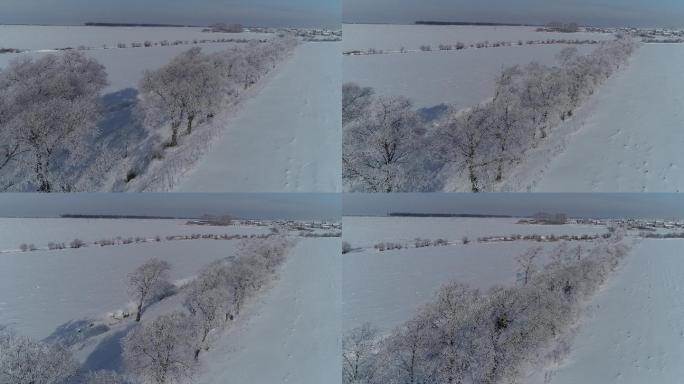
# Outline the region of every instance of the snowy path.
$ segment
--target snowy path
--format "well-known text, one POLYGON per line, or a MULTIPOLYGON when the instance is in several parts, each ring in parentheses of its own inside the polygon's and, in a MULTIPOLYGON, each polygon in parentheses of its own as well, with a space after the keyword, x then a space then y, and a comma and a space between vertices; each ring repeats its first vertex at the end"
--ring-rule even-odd
POLYGON ((680 251, 684 243, 680 240, 645 240, 635 248, 625 262, 624 267, 606 289, 597 296, 594 303, 597 308, 592 317, 583 324, 573 344, 573 350, 566 365, 556 372, 551 384, 600 383, 640 384, 645 383, 678 383, 684 375, 682 360, 684 353, 684 299, 681 275, 684 270, 684 260, 680 251))
POLYGON ((339 128, 341 119, 341 90, 339 85, 341 81, 340 43, 304 43, 296 49, 293 57, 285 62, 278 72, 254 98, 245 101, 234 117, 227 121, 228 128, 207 153, 177 186, 177 191, 188 192, 294 192, 298 191, 317 192, 336 192, 341 190, 341 133, 339 128))
POLYGON ((340 346, 339 338, 341 318, 341 271, 339 253, 341 239, 302 239, 292 251, 277 280, 271 288, 240 317, 237 327, 220 340, 205 362, 207 371, 195 381, 202 384, 230 384, 234 383, 273 384, 283 383, 314 384, 339 382, 341 375, 340 346))
POLYGON ((569 124, 579 124, 579 129, 567 139, 564 152, 552 159, 549 163, 537 161, 537 167, 545 167, 528 182, 532 191, 595 192, 635 192, 639 191, 662 192, 672 192, 684 190, 684 157, 681 152, 684 145, 684 82, 681 75, 681 64, 684 60, 684 44, 646 44, 640 48, 627 69, 617 74, 587 102, 587 117, 581 117, 569 124))

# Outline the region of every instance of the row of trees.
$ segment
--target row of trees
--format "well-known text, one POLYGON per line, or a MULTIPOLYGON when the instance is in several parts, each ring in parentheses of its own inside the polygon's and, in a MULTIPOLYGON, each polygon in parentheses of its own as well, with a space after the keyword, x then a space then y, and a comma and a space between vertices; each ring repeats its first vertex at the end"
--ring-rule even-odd
POLYGON ((547 363, 551 359, 560 359, 562 355, 557 346, 566 343, 568 328, 576 321, 583 302, 598 290, 629 249, 618 242, 603 242, 587 253, 563 245, 553 252, 550 263, 542 268, 538 260, 543 251, 539 248, 534 248, 518 258, 519 264, 517 285, 509 287, 497 287, 483 293, 460 283, 450 283, 438 290, 434 301, 422 308, 418 314, 383 338, 369 323, 354 329, 343 339, 343 383, 348 384, 389 383, 397 384, 486 383, 514 382, 519 375, 521 368, 547 363))
POLYGON ((201 123, 214 116, 219 106, 239 96, 240 92, 254 84, 296 46, 297 40, 293 38, 283 37, 261 44, 255 42, 243 47, 238 47, 218 53, 206 54, 197 46, 179 55, 166 65, 156 70, 146 71, 139 86, 146 119, 152 127, 170 126, 169 146, 177 146, 180 127, 185 124, 185 134, 191 134, 194 124, 201 123))
POLYGON ((148 383, 160 384, 177 383, 192 376, 198 368, 200 352, 210 349, 211 338, 238 316, 246 301, 255 294, 273 277, 291 245, 284 236, 246 241, 241 245, 236 258, 220 260, 209 265, 188 285, 178 289, 169 280, 170 263, 152 258, 128 275, 128 291, 136 306, 136 325, 122 341, 123 359, 126 370, 125 375, 108 371, 87 372, 81 369, 68 348, 58 344, 36 341, 27 337, 19 336, 7 329, 0 326, 0 384, 107 384, 148 383), (142 316, 149 306, 165 297, 176 294, 183 295, 183 309, 145 321, 142 316))
MULTIPOLYGON (((101 148, 105 153, 95 153, 98 124, 102 120, 101 95, 108 82, 104 66, 81 51, 71 50, 56 54, 50 54, 37 58, 27 55, 15 59, 4 69, 0 71, 0 191, 13 190, 33 190, 41 192, 70 191, 77 189, 79 180, 95 162, 92 157, 111 163, 117 160, 112 148, 101 148)), ((160 69, 146 72, 139 85, 142 102, 142 113, 147 126, 152 132, 170 125, 172 133, 166 145, 177 146, 179 131, 184 124, 186 134, 190 134, 195 125, 212 117, 225 102, 234 101, 241 91, 250 87, 291 51, 298 41, 294 38, 284 35, 262 43, 254 41, 219 53, 204 54, 198 46, 180 54, 160 69)), ((158 156, 157 152, 142 154, 143 159, 158 156)), ((102 167, 98 165, 93 172, 100 172, 102 167)), ((103 179, 102 173, 91 177, 103 179)), ((126 177, 133 178, 138 175, 133 173, 126 177)))
MULTIPOLYGON (((183 288, 183 310, 160 316, 133 329, 123 340, 123 356, 128 372, 141 382, 160 384, 173 383, 192 376, 198 368, 200 353, 210 349, 212 338, 240 314, 247 300, 256 294, 276 272, 279 265, 283 263, 290 244, 284 237, 273 237, 263 240, 245 242, 241 247, 237 258, 220 260, 209 265, 187 286, 183 288)), ((170 267, 167 263, 159 260, 151 260, 132 273, 129 280, 129 291, 137 306, 136 321, 140 321, 145 308, 169 291, 166 273, 170 267)))
POLYGON ((374 192, 412 191, 431 191, 443 189, 447 181, 453 182, 454 173, 460 177, 456 187, 451 184, 450 189, 460 189, 476 192, 493 189, 504 180, 511 167, 521 161, 527 151, 535 147, 549 135, 551 129, 571 116, 579 105, 603 82, 626 62, 637 45, 631 40, 619 39, 602 43, 589 55, 580 55, 575 47, 566 47, 559 55, 560 66, 550 67, 533 62, 524 67, 516 66, 504 69, 498 76, 493 99, 465 110, 452 106, 439 121, 427 124, 420 119, 410 100, 404 97, 375 96, 373 89, 350 83, 343 85, 343 177, 347 190, 374 192))

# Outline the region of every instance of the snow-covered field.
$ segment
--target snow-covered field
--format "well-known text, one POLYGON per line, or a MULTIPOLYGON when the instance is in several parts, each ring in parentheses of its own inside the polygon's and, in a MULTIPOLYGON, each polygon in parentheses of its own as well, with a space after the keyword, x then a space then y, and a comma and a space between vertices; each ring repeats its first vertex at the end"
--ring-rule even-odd
MULTIPOLYGON (((248 32, 238 33, 204 33, 200 27, 105 27, 83 26, 40 26, 18 25, 0 25, 0 48, 11 48, 25 50, 51 50, 70 47, 75 48, 82 46, 94 49, 101 49, 104 45, 109 48, 116 47, 118 43, 124 43, 128 46, 135 42, 143 43, 144 41, 159 42, 166 40, 172 43, 177 40, 188 41, 206 39, 232 38, 237 39, 262 39, 269 38, 273 34, 248 32)), ((142 49, 132 49, 138 53, 142 49)))
MULTIPOLYGON (((539 246, 540 243, 525 241, 498 243, 479 243, 472 241, 481 236, 508 235, 515 233, 526 234, 586 234, 605 233, 605 227, 582 225, 547 226, 514 224, 517 219, 425 218, 347 217, 343 217, 344 239, 355 248, 367 248, 343 255, 343 330, 348 331, 368 321, 385 332, 411 318, 421 306, 432 300, 437 289, 448 282, 455 281, 469 284, 474 288, 486 289, 496 285, 511 285, 515 280, 517 263, 515 258, 531 247, 539 246), (442 247, 432 247, 379 252, 371 247, 382 241, 409 243, 417 237, 433 239, 441 237, 456 242, 464 236, 468 236, 472 242, 466 245, 458 244, 442 247)), ((581 245, 586 250, 592 247, 590 242, 576 242, 569 246, 581 245)), ((541 243, 546 250, 556 247, 559 243, 541 243)), ((549 260, 539 260, 540 265, 549 260)))
MULTIPOLYGON (((503 41, 515 43, 519 40, 566 39, 580 39, 603 40, 612 39, 613 35, 581 32, 576 34, 536 32, 530 27, 427 26, 399 25, 344 25, 343 51, 373 48, 386 50, 415 49, 424 44, 431 44, 434 51, 403 54, 348 56, 343 57, 344 82, 355 82, 360 85, 373 87, 378 95, 409 97, 418 108, 428 108, 443 104, 452 104, 462 108, 469 107, 493 96, 496 77, 502 68, 514 65, 525 65, 533 61, 548 65, 557 65, 556 55, 567 45, 531 45, 476 49, 467 49, 460 51, 436 51, 437 44, 454 44, 459 41, 467 43, 503 41)), ((586 53, 592 50, 592 45, 578 45, 579 53, 586 53)))
POLYGON ((684 242, 680 240, 644 240, 631 253, 621 271, 616 274, 608 285, 592 302, 593 310, 590 317, 584 321, 573 343, 572 351, 565 364, 556 371, 550 383, 555 384, 590 383, 615 383, 625 384, 650 383, 678 383, 684 374, 684 366, 680 363, 684 351, 684 301, 682 294, 681 278, 684 267, 681 251, 684 242))
POLYGON ((678 192, 684 188, 684 164, 680 155, 684 142, 684 133, 681 128, 684 115, 684 83, 679 75, 681 62, 684 58, 684 46, 677 44, 646 44, 637 51, 626 69, 616 75, 586 102, 579 114, 569 122, 559 126, 539 150, 532 152, 527 160, 509 179, 510 190, 585 192, 643 191, 678 192))
POLYGON ((581 32, 571 34, 550 32, 535 32, 536 27, 484 26, 441 26, 417 25, 348 24, 343 24, 343 51, 375 49, 386 50, 398 50, 403 47, 409 50, 417 49, 422 45, 432 45, 434 50, 439 44, 454 44, 458 42, 468 43, 504 41, 516 42, 520 40, 574 39, 609 40, 615 38, 610 34, 605 34, 581 32))
MULTIPOLYGON (((12 252, 0 254, 0 324, 10 325, 20 333, 39 338, 46 337, 60 325, 70 320, 91 317, 100 317, 107 312, 124 306, 129 301, 126 289, 126 275, 150 258, 155 257, 172 263, 171 278, 175 280, 190 277, 208 263, 234 254, 239 241, 183 240, 144 243, 102 247, 91 245, 84 248, 33 252, 12 252)), ((50 241, 68 243, 76 238, 89 242, 118 237, 147 237, 201 233, 263 234, 269 232, 267 227, 220 227, 183 225, 184 221, 177 220, 35 219, 1 219, 0 224, 0 247, 4 250, 17 250, 21 243, 33 244, 44 249, 50 241)))
POLYGON ((340 87, 341 71, 339 60, 340 43, 304 43, 297 48, 293 57, 289 59, 253 98, 245 101, 235 114, 225 120, 225 134, 213 144, 209 151, 177 186, 176 190, 185 192, 200 191, 204 192, 223 191, 337 192, 341 190, 341 133, 339 127, 341 120, 341 91, 340 87))

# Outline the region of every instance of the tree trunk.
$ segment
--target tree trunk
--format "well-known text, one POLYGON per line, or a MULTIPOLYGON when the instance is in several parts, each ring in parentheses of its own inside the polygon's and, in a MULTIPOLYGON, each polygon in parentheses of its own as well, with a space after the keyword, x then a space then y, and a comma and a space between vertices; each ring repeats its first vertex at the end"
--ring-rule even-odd
POLYGON ((187 127, 186 134, 189 135, 192 133, 192 126, 195 116, 193 115, 189 115, 187 121, 187 127))
POLYGON ((174 147, 177 146, 178 142, 177 141, 178 135, 178 131, 180 123, 178 122, 173 122, 171 127, 172 131, 171 141, 170 142, 170 146, 174 147))
MULTIPOLYGON (((39 186, 38 189, 39 192, 51 192, 51 186, 47 176, 48 170, 48 164, 47 160, 44 160, 42 155, 37 151, 36 158, 35 171, 39 186)), ((38 149, 35 150, 38 151, 38 149)))
POLYGON ((142 301, 138 304, 137 309, 136 317, 135 321, 137 322, 140 322, 142 313, 142 301))

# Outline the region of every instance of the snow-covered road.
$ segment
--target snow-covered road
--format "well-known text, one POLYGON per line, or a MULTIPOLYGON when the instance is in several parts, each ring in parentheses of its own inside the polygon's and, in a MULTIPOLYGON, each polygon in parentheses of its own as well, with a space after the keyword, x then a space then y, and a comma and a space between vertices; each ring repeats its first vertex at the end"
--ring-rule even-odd
POLYGON ((684 245, 683 240, 645 240, 635 248, 625 261, 624 268, 614 276, 605 290, 599 294, 593 302, 595 309, 592 316, 581 327, 578 335, 573 343, 573 350, 566 365, 557 371, 551 384, 601 383, 639 384, 644 383, 678 383, 684 375, 684 366, 681 361, 684 354, 684 299, 681 275, 684 268, 684 260, 680 251, 684 245))
POLYGON ((304 43, 296 49, 293 57, 286 62, 255 97, 247 100, 227 122, 228 128, 207 153, 178 185, 176 189, 183 192, 276 192, 337 192, 341 190, 341 133, 339 128, 341 120, 341 86, 340 43, 304 43))
POLYGON ((341 326, 341 294, 340 239, 336 238, 302 239, 291 252, 272 288, 251 305, 232 330, 218 342, 211 354, 207 354, 206 370, 195 382, 205 384, 230 384, 234 383, 273 384, 285 383, 314 384, 339 382, 341 375, 341 346, 339 337, 341 326))
POLYGON ((525 189, 542 192, 635 192, 639 191, 662 192, 678 192, 684 189, 684 156, 681 151, 684 146, 684 79, 681 75, 681 64, 684 60, 684 44, 645 44, 636 52, 630 65, 626 70, 617 74, 590 99, 574 121, 570 122, 568 127, 559 126, 555 135, 564 135, 559 131, 574 125, 577 129, 564 143, 565 150, 547 163, 538 159, 527 163, 538 171, 533 171, 525 189))

